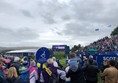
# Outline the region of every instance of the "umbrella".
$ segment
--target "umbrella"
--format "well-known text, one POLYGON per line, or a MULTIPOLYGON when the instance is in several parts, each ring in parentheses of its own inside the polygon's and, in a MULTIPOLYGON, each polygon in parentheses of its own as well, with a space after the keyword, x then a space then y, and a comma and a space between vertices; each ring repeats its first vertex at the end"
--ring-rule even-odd
POLYGON ((95 49, 90 49, 87 51, 92 52, 97 52, 97 50, 95 49))

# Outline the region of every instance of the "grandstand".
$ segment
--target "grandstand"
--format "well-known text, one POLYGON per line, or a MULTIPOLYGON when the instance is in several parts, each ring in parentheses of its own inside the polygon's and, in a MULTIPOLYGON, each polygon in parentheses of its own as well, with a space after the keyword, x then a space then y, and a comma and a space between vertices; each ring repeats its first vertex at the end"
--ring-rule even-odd
POLYGON ((15 50, 6 52, 4 56, 6 57, 10 57, 19 56, 19 57, 26 56, 34 56, 36 51, 38 50, 36 49, 25 49, 23 50, 15 50))

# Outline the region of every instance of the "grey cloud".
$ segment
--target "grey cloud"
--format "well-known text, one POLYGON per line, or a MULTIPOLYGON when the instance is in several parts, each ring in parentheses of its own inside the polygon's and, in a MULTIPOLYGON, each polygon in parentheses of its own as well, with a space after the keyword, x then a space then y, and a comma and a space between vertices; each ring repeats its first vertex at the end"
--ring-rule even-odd
POLYGON ((39 8, 42 10, 38 10, 39 12, 39 14, 43 19, 46 24, 54 24, 58 22, 58 19, 61 19, 62 16, 62 19, 66 20, 66 19, 70 18, 69 17, 62 15, 67 12, 64 11, 66 11, 65 8, 68 7, 64 4, 59 3, 58 0, 50 0, 49 2, 49 0, 45 2, 41 1, 38 2, 39 8))
POLYGON ((25 28, 17 30, 15 33, 19 33, 18 36, 20 36, 20 39, 24 39, 25 41, 25 39, 32 40, 30 39, 35 39, 40 36, 39 35, 36 31, 32 31, 34 30, 27 27, 25 27, 25 28))
POLYGON ((68 24, 66 24, 66 27, 65 30, 63 31, 66 35, 74 35, 74 36, 78 36, 79 35, 80 36, 81 35, 81 36, 86 36, 87 34, 85 34, 85 31, 87 31, 89 35, 90 32, 89 32, 91 30, 87 29, 86 27, 77 23, 68 23, 68 24), (87 30, 89 30, 89 31, 87 31, 87 30), (87 29, 87 30, 86 30, 87 29))
POLYGON ((74 0, 72 1, 71 2, 71 6, 72 4, 71 9, 72 9, 74 13, 73 17, 74 19, 83 20, 87 20, 91 21, 91 20, 97 18, 95 17, 99 17, 97 16, 102 13, 102 9, 104 11, 102 2, 101 1, 97 1, 97 2, 94 0, 84 1, 86 0, 74 0), (93 17, 94 15, 94 18, 93 17))
POLYGON ((3 13, 12 14, 16 11, 13 10, 15 10, 13 6, 13 5, 10 4, 5 2, 2 0, 0 0, 0 13, 3 13))
POLYGON ((11 38, 11 33, 14 32, 10 29, 4 28, 5 27, 0 27, 0 37, 1 41, 9 41, 11 38))
POLYGON ((65 29, 65 31, 64 29, 62 33, 66 34, 64 35, 69 35, 73 37, 73 38, 77 37, 75 38, 85 37, 83 38, 88 38, 88 35, 90 37, 94 37, 99 36, 107 34, 102 32, 106 32, 110 29, 104 28, 102 28, 97 25, 97 27, 92 25, 88 22, 89 23, 85 22, 79 23, 73 22, 75 23, 70 23, 66 24, 65 29), (95 31, 96 28, 100 29, 98 30, 100 31, 95 31))
POLYGON ((55 27, 54 28, 50 28, 50 29, 52 32, 57 34, 58 35, 63 35, 62 32, 58 29, 60 28, 55 27))
POLYGON ((56 32, 56 34, 61 35, 63 34, 60 32, 56 32))
POLYGON ((49 29, 53 32, 56 31, 52 28, 49 29))
POLYGON ((74 13, 72 16, 73 19, 81 21, 97 22, 98 23, 113 24, 117 24, 118 19, 116 17, 118 13, 118 5, 115 1, 115 0, 112 1, 108 0, 107 3, 109 2, 109 4, 106 4, 104 0, 104 2, 101 0, 97 1, 93 0, 71 0, 70 4, 72 5, 70 8, 74 13))
POLYGON ((2 41, 6 41, 11 42, 16 41, 17 42, 22 41, 26 41, 35 39, 40 36, 39 35, 39 34, 32 30, 28 28, 19 29, 17 30, 13 30, 9 28, 0 27, 0 36, 1 34, 0 38, 2 41))
POLYGON ((53 27, 55 28, 50 28, 51 31, 55 33, 56 32, 59 30, 57 27, 53 27))
POLYGON ((64 20, 67 21, 71 19, 72 18, 68 15, 65 15, 61 17, 63 21, 64 20))
MULTIPOLYGON (((0 0, 0 14, 4 15, 4 17, 5 18, 2 18, 3 16, 0 16, 1 19, 10 19, 8 20, 10 21, 5 23, 14 27, 14 24, 12 23, 20 24, 25 28, 17 29, 12 29, 5 26, 7 25, 3 25, 2 20, 0 25, 2 25, 4 27, 0 27, 0 35, 1 35, 0 39, 1 39, 4 41, 21 41, 22 38, 22 41, 33 40, 40 36, 39 35, 37 32, 38 31, 33 30, 34 26, 37 27, 42 27, 42 26, 46 27, 45 29, 56 26, 59 26, 51 30, 52 33, 56 33, 58 35, 68 36, 75 40, 84 42, 92 40, 91 41, 91 42, 98 38, 103 37, 110 34, 109 33, 118 25, 117 13, 118 15, 118 5, 117 0, 93 0, 69 0, 68 4, 64 3, 59 3, 58 1, 60 0, 36 0, 28 2, 26 7, 21 5, 16 6, 15 3, 9 3, 9 0, 0 0), (6 13, 9 17, 11 15, 14 17, 13 20, 5 17, 6 13), (26 25, 31 26, 31 28, 28 28, 24 26, 26 25), (96 32, 95 29, 99 27, 99 31, 96 32), (23 17, 25 16, 25 17, 34 18, 32 19, 28 19, 23 17), (19 21, 14 21, 14 18, 17 20, 21 20, 19 21), (113 25, 110 27, 108 27, 108 25, 113 25), (48 24, 53 24, 49 26, 48 24), (30 24, 28 25, 28 23, 32 23, 30 24), (22 21, 23 23, 19 22, 22 21), (12 21, 14 22, 9 22, 12 21), (5 16, 4 14, 5 12, 5 16)), ((40 40, 44 43, 45 41, 40 40)), ((56 41, 52 41, 51 43, 55 42, 56 41)), ((22 3, 23 0, 21 0, 22 3)), ((38 29, 36 28, 35 28, 36 30, 38 29)), ((37 28, 40 29, 42 28, 37 28)))
POLYGON ((40 16, 43 17, 44 22, 47 24, 52 24, 56 23, 56 22, 53 17, 54 16, 49 13, 45 13, 40 16))
POLYGON ((30 11, 24 10, 22 9, 21 11, 24 16, 28 17, 33 18, 32 13, 31 15, 30 11))
POLYGON ((56 23, 56 20, 54 20, 55 12, 54 14, 53 8, 54 8, 56 7, 51 5, 53 5, 52 2, 48 2, 48 0, 46 3, 42 1, 40 1, 39 0, 38 5, 41 10, 37 11, 39 12, 39 14, 44 22, 44 23, 48 24, 52 24, 56 23))
MULTIPOLYGON (((68 5, 70 5, 68 9, 70 10, 70 15, 69 15, 72 21, 66 24, 65 25, 65 31, 64 29, 62 33, 65 33, 63 34, 68 35, 72 37, 73 38, 86 38, 91 37, 91 40, 93 37, 93 39, 102 37, 107 36, 108 36, 113 28, 116 28, 113 26, 117 25, 118 19, 116 17, 118 16, 116 16, 118 12, 118 8, 117 3, 113 5, 115 6, 113 8, 111 3, 107 4, 101 0, 97 1, 93 0, 86 1, 88 0, 71 0, 70 4, 68 5), (99 28, 99 31, 95 31, 96 28, 99 28), (107 26, 110 25, 114 25, 110 27, 107 26), (93 25, 95 26, 92 26, 93 25), (101 26, 102 25, 104 26, 101 26)), ((112 2, 111 0, 110 2, 112 2)))
POLYGON ((114 4, 114 8, 111 3, 111 5, 107 5, 106 3, 101 0, 97 1, 93 0, 71 0, 69 4, 63 4, 65 3, 61 4, 57 1, 59 0, 54 0, 50 1, 52 0, 45 2, 39 1, 39 8, 42 10, 39 10, 39 13, 43 19, 45 23, 49 24, 53 24, 58 23, 58 19, 59 19, 63 20, 60 22, 64 23, 62 22, 71 20, 80 21, 84 21, 95 22, 99 23, 112 24, 117 24, 118 19, 116 18, 118 11, 117 13, 118 8, 117 4, 118 3, 114 4))

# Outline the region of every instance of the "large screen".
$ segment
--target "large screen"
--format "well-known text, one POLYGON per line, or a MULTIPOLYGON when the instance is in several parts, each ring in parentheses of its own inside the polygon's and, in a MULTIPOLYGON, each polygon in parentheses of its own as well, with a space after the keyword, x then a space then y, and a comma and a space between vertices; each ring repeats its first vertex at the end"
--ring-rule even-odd
POLYGON ((53 45, 52 48, 53 52, 59 51, 63 51, 65 54, 69 52, 69 46, 65 45, 53 45))

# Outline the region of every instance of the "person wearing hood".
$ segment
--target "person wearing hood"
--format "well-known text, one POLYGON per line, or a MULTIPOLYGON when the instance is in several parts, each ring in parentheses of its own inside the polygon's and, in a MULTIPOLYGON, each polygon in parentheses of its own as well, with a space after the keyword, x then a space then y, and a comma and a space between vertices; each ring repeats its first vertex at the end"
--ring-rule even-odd
POLYGON ((84 74, 80 65, 77 65, 79 64, 75 61, 73 61, 69 63, 70 67, 69 65, 69 70, 66 75, 67 79, 69 76, 71 80, 71 83, 85 83, 84 76, 84 74))

